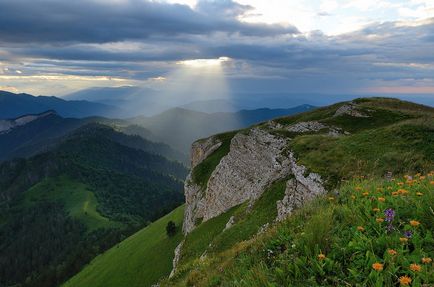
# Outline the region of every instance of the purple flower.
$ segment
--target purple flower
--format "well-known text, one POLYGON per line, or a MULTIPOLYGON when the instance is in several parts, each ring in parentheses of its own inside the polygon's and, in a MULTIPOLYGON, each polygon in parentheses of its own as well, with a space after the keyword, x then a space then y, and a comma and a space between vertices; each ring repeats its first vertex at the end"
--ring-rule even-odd
POLYGON ((406 231, 405 230, 404 235, 406 238, 411 238, 412 236, 412 232, 410 231, 406 231))
POLYGON ((395 211, 393 209, 389 208, 384 211, 385 217, 386 215, 385 221, 388 222, 392 222, 394 218, 395 214, 395 211))

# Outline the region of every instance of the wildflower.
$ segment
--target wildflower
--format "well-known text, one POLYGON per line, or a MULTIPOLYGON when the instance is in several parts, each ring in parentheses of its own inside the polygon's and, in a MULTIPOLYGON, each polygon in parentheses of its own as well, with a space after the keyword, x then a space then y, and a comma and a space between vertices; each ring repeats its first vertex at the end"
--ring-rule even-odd
POLYGON ((406 195, 410 192, 408 190, 404 189, 398 189, 398 191, 397 192, 402 195, 406 195))
POLYGON ((351 197, 354 201, 356 198, 356 196, 352 195, 351 197))
POLYGON ((336 199, 333 197, 328 197, 329 202, 330 201, 334 201, 336 199))
POLYGON ((399 239, 401 243, 407 243, 408 242, 408 238, 406 237, 402 237, 399 239))
POLYGON ((380 210, 379 208, 373 208, 372 211, 377 212, 381 211, 380 210))
POLYGON ((434 181, 430 181, 430 184, 433 185, 434 185, 434 181))
POLYGON ((366 229, 365 228, 361 226, 357 226, 357 230, 361 232, 362 232, 366 229))
POLYGON ((385 198, 383 197, 378 197, 378 201, 383 202, 385 202, 385 198))
POLYGON ((400 278, 399 276, 399 281, 400 285, 405 286, 407 286, 411 284, 412 280, 410 277, 406 276, 401 276, 400 278))
POLYGON ((428 264, 432 262, 432 259, 428 257, 423 257, 421 260, 423 264, 428 264))
POLYGON ((426 177, 424 176, 420 176, 419 179, 421 180, 425 180, 426 177))
POLYGON ((376 218, 376 222, 379 223, 385 222, 384 221, 384 219, 382 218, 376 218))
POLYGON ((385 221, 386 220, 388 222, 392 222, 395 216, 395 211, 393 209, 389 208, 385 210, 384 213, 386 217, 385 221))
POLYGON ((389 186, 388 185, 387 190, 391 190, 392 188, 393 187, 389 186))
POLYGON ((382 264, 378 262, 374 262, 376 263, 372 264, 372 268, 377 271, 382 271, 383 269, 383 264, 382 264))
POLYGON ((406 231, 405 230, 404 235, 406 238, 411 238, 412 236, 412 232, 410 231, 406 231))
POLYGON ((398 196, 399 194, 399 192, 392 192, 392 196, 398 196))
POLYGON ((327 257, 323 254, 321 253, 316 257, 318 257, 318 261, 319 259, 320 261, 325 259, 327 257))
POLYGON ((369 192, 365 192, 361 194, 364 196, 368 196, 369 194, 369 192))
POLYGON ((380 188, 375 189, 380 192, 381 191, 383 191, 383 188, 379 187, 380 188))
POLYGON ((416 272, 422 271, 421 270, 421 266, 417 264, 413 263, 415 264, 410 264, 410 270, 416 272))
POLYGON ((416 172, 415 177, 420 177, 421 175, 421 173, 417 173, 416 172))
POLYGON ((404 183, 402 182, 398 182, 397 185, 400 186, 404 185, 404 183))
POLYGON ((421 222, 414 220, 412 220, 409 222, 411 226, 415 227, 421 224, 419 223, 421 222))
POLYGON ((393 256, 397 254, 397 251, 393 249, 388 249, 387 251, 389 255, 393 256))
POLYGON ((356 186, 355 189, 356 191, 360 191, 363 189, 359 186, 356 186))

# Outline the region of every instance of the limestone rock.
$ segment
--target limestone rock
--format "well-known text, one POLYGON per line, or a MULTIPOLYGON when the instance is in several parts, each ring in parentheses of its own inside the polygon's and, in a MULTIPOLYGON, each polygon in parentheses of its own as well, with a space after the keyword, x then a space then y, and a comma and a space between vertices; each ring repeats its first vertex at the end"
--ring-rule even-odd
POLYGON ((227 223, 226 224, 224 230, 226 230, 232 227, 235 222, 235 220, 234 216, 231 216, 227 223))
POLYGON ((286 128, 288 131, 293 132, 303 133, 310 132, 315 132, 328 128, 328 126, 317 121, 309 121, 305 122, 300 122, 292 125, 286 128))
POLYGON ((222 142, 220 141, 215 137, 211 137, 204 140, 199 140, 192 144, 191 159, 191 168, 193 168, 200 163, 221 146, 222 142))
POLYGON ((169 276, 169 278, 173 277, 176 271, 176 268, 180 259, 182 247, 184 243, 184 240, 179 243, 179 245, 175 248, 174 255, 175 253, 174 257, 173 262, 172 261, 173 266, 172 270, 169 276))
POLYGON ((369 117, 369 115, 366 115, 359 111, 356 104, 351 103, 349 104, 345 104, 338 108, 334 115, 334 117, 340 116, 343 115, 348 115, 354 117, 369 117))

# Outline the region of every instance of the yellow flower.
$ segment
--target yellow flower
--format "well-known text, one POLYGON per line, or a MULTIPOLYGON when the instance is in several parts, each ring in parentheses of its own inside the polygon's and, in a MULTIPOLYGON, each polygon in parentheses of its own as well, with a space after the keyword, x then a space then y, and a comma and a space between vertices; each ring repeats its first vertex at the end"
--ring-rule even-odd
POLYGON ((399 282, 402 286, 406 286, 411 285, 409 284, 413 281, 412 280, 410 277, 406 276, 402 276, 400 277, 399 278, 399 282))
POLYGON ((359 227, 358 225, 357 230, 362 232, 366 229, 364 227, 360 226, 359 227))
POLYGON ((420 192, 417 192, 416 195, 418 196, 422 196, 424 194, 420 192))
POLYGON ((422 271, 421 270, 421 266, 417 264, 413 263, 415 264, 410 264, 410 270, 416 272, 422 271))
POLYGON ((404 189, 398 189, 398 191, 397 192, 402 195, 405 195, 409 193, 409 191, 404 189))
POLYGON ((384 219, 382 218, 376 218, 376 222, 379 223, 385 222, 384 221, 384 219))
POLYGON ((404 237, 402 237, 399 239, 401 243, 405 243, 408 242, 408 238, 404 237))
POLYGON ((378 197, 378 201, 383 202, 385 202, 386 199, 383 197, 378 197))
POLYGON ((369 194, 369 192, 365 192, 361 194, 364 196, 368 196, 369 194))
POLYGON ((378 262, 374 262, 376 263, 372 264, 372 268, 377 271, 382 271, 383 269, 383 264, 382 264, 378 262))
POLYGON ((399 182, 398 181, 397 185, 401 186, 405 184, 403 182, 399 182))
POLYGON ((434 185, 434 181, 430 181, 430 184, 433 185, 434 185))
POLYGON ((392 196, 398 196, 399 194, 399 192, 392 192, 392 196))
POLYGON ((429 257, 423 257, 421 260, 423 264, 428 264, 432 262, 432 259, 429 257))
POLYGON ((354 201, 356 198, 356 196, 352 195, 351 197, 354 201))
POLYGON ((390 190, 393 188, 390 186, 388 186, 387 189, 390 190))
POLYGON ((393 249, 388 249, 387 251, 389 255, 393 256, 397 254, 397 251, 393 249))
POLYGON ((415 227, 421 224, 419 223, 421 222, 414 220, 412 220, 409 222, 411 226, 415 227))
POLYGON ((356 191, 360 191, 363 189, 359 186, 356 186, 355 189, 356 191))
POLYGON ((426 177, 424 176, 420 176, 419 179, 421 180, 425 180, 426 177))
POLYGON ((381 211, 380 210, 379 208, 373 208, 372 211, 377 212, 381 211))
POLYGON ((317 256, 318 258, 318 260, 323 260, 327 257, 323 254, 321 253, 317 256))
POLYGON ((335 198, 333 197, 328 197, 328 200, 331 201, 335 200, 335 198))

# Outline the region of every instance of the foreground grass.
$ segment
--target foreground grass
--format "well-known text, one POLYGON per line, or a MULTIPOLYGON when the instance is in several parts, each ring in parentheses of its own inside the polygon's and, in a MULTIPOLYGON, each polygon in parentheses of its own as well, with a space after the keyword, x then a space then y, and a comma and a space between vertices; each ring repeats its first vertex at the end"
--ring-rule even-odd
POLYGON ((119 226, 119 223, 114 222, 102 216, 97 210, 97 206, 98 204, 95 196, 86 185, 75 181, 65 176, 54 178, 48 178, 29 189, 25 194, 23 202, 23 206, 28 206, 45 201, 57 201, 63 204, 67 213, 74 218, 86 225, 88 231, 92 231, 101 228, 107 228, 119 226))
POLYGON ((230 249, 201 260, 196 260, 187 273, 176 276, 174 280, 163 282, 162 286, 294 286, 434 286, 434 271, 432 261, 434 254, 434 214, 432 205, 434 201, 434 172, 424 176, 400 177, 393 181, 386 181, 374 178, 360 178, 352 179, 341 186, 339 193, 322 197, 300 209, 282 223, 275 225, 263 234, 236 244, 230 249))
POLYGON ((181 229, 184 209, 183 205, 165 216, 123 241, 119 244, 96 258, 79 273, 63 285, 66 287, 81 287, 86 286, 99 287, 113 287, 126 286, 130 287, 139 286, 150 286, 164 276, 168 276, 172 268, 172 262, 174 254, 174 250, 182 239, 182 234, 181 229), (170 220, 175 222, 178 229, 176 235, 169 238, 166 233, 166 225, 170 220))

